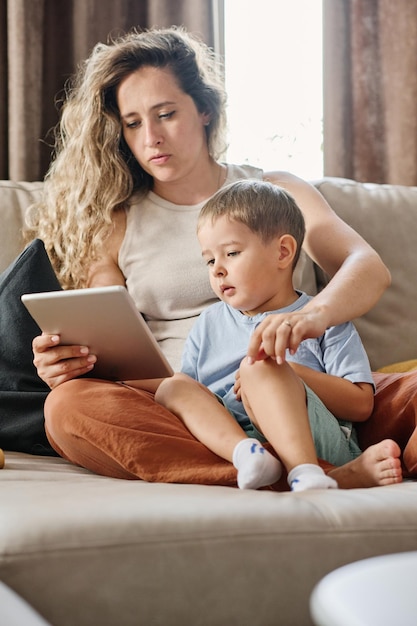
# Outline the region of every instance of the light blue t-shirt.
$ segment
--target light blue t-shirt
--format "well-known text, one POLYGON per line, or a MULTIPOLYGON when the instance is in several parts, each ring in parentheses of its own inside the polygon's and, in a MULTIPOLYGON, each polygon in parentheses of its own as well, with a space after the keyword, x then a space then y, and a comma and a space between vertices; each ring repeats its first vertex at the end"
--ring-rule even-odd
MULTIPOLYGON (((235 381, 235 375, 242 360, 245 356, 252 333, 259 323, 270 313, 289 313, 303 308, 312 297, 298 291, 299 297, 292 305, 279 310, 259 314, 252 317, 245 315, 223 302, 215 303, 202 312, 192 328, 184 347, 181 371, 208 387, 212 392, 221 397, 224 403, 244 428, 250 422, 241 402, 236 399, 233 389, 235 381)), ((344 378, 354 383, 362 382, 374 384, 368 358, 357 331, 351 322, 331 327, 319 338, 303 340, 294 356, 287 351, 287 361, 293 361, 309 367, 315 370, 344 378)))

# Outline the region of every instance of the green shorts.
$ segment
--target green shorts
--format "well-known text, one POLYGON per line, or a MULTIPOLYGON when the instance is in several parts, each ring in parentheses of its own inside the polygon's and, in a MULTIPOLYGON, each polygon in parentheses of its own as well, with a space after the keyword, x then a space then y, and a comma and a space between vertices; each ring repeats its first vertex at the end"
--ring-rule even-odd
MULTIPOLYGON (((325 460, 334 465, 338 466, 343 465, 361 455, 361 451, 357 441, 356 433, 351 423, 339 420, 331 413, 316 394, 305 384, 308 414, 315 447, 318 458, 325 460)), ((268 441, 250 420, 248 425, 244 426, 244 430, 248 437, 252 437, 257 439, 262 443, 268 441)), ((220 402, 223 404, 222 399, 217 396, 220 402)), ((236 418, 232 411, 229 412, 236 418)))
POLYGON ((325 460, 334 465, 339 466, 344 464, 360 456, 361 451, 358 444, 356 432, 351 422, 339 420, 331 413, 316 394, 305 384, 306 389, 308 414, 314 442, 318 458, 325 460))

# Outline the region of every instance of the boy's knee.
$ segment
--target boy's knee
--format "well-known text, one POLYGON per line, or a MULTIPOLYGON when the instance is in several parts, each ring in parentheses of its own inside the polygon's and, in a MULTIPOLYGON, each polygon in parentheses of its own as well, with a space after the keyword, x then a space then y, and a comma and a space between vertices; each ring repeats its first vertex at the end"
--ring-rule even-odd
POLYGON ((249 363, 246 357, 240 362, 240 373, 241 377, 245 378, 260 375, 266 370, 266 368, 271 366, 270 359, 256 361, 252 363, 249 363))
POLYGON ((170 398, 171 400, 177 392, 182 389, 187 385, 194 383, 195 381, 188 376, 182 373, 175 373, 170 377, 164 379, 159 386, 155 394, 155 401, 165 406, 170 398))

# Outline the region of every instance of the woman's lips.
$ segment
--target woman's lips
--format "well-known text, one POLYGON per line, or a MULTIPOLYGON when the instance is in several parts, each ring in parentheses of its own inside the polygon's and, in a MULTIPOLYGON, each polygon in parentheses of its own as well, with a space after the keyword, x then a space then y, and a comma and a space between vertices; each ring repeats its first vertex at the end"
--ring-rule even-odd
POLYGON ((169 154, 160 154, 162 155, 157 155, 151 158, 150 161, 153 164, 162 165, 166 163, 169 160, 170 156, 169 154))

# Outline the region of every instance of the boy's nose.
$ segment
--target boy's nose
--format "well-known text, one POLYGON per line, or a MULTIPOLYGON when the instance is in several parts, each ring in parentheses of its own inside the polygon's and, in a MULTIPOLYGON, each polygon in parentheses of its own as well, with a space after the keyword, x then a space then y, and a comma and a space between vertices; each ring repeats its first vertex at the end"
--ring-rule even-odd
POLYGON ((221 276, 225 275, 226 272, 224 267, 220 264, 215 264, 213 267, 213 272, 215 276, 221 276))

